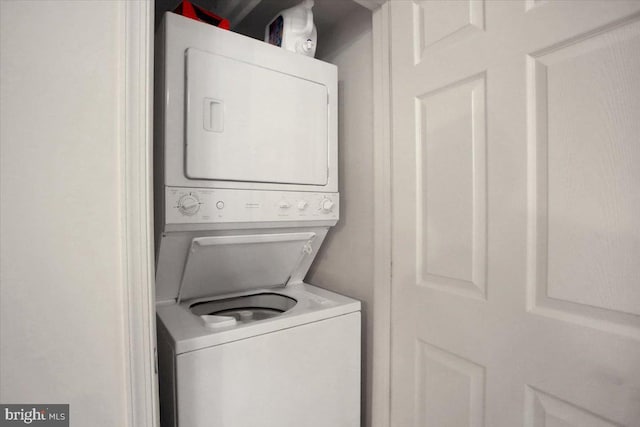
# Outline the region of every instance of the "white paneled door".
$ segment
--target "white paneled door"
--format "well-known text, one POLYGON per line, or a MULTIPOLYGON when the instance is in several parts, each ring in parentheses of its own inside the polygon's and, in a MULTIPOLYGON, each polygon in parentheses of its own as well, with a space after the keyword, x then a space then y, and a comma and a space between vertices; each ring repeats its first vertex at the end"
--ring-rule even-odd
POLYGON ((594 1, 524 0, 496 1, 399 1, 391 1, 392 181, 392 427, 545 427, 640 426, 640 1, 594 1))

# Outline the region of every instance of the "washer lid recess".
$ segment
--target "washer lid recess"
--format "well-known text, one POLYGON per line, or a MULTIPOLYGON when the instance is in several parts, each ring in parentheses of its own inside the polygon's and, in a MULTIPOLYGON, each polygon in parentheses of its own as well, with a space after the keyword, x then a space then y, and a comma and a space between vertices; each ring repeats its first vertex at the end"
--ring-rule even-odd
POLYGON ((304 232, 300 233, 288 233, 200 237, 192 239, 188 253, 176 302, 190 299, 268 287, 286 286, 291 278, 301 266, 304 260, 312 251, 311 243, 316 236, 314 232, 304 232))

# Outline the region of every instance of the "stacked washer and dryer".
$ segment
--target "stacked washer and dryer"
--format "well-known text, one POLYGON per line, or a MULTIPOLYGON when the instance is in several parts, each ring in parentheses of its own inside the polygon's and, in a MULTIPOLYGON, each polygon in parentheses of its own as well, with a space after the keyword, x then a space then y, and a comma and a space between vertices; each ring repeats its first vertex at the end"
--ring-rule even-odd
POLYGON ((166 13, 156 38, 155 150, 156 286, 161 427, 357 427, 360 423, 360 302, 302 282, 330 227, 338 222, 337 75, 336 66, 171 13, 166 13))

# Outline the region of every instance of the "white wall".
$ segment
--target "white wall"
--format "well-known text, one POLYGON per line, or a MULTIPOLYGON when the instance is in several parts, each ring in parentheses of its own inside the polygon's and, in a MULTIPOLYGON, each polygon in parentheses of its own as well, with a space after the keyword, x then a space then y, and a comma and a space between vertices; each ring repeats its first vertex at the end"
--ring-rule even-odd
POLYGON ((340 221, 329 233, 306 279, 309 282, 361 300, 363 304, 363 425, 370 425, 371 380, 372 376, 372 334, 374 230, 373 225, 373 128, 372 23, 370 11, 360 8, 346 17, 342 17, 337 27, 332 30, 330 35, 319 36, 318 58, 338 65, 339 87, 339 167, 340 221))
POLYGON ((1 95, 0 128, 1 154, 0 399, 3 403, 70 403, 72 426, 123 426, 127 424, 127 381, 121 232, 123 159, 119 147, 122 136, 123 70, 123 23, 122 2, 104 1, 58 1, 52 2, 0 1, 0 44, 1 95))

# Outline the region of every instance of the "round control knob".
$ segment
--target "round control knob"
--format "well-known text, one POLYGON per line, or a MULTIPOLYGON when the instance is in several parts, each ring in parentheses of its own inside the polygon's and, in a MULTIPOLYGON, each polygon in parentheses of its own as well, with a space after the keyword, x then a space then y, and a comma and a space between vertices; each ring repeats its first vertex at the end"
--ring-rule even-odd
POLYGON ((200 203, 198 199, 194 194, 188 194, 181 197, 178 202, 178 209, 180 213, 184 215, 191 216, 197 213, 200 207, 200 203))
POLYGON ((299 210, 305 210, 307 208, 308 204, 306 201, 299 201, 297 204, 298 211, 299 210))
POLYGON ((321 202, 321 207, 322 211, 326 213, 331 212, 334 206, 334 203, 329 199, 323 199, 321 202))

